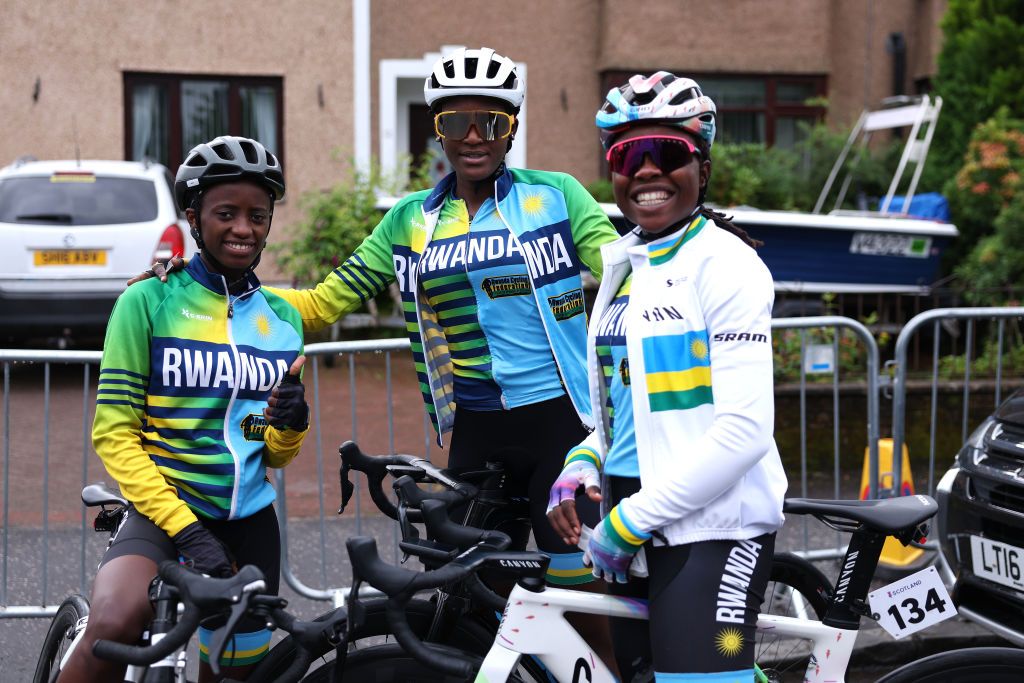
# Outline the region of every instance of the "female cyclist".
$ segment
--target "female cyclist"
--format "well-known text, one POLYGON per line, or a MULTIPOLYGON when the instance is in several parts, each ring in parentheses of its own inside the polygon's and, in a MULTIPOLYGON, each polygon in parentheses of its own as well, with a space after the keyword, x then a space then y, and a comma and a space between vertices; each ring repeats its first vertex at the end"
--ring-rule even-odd
POLYGON ((637 228, 602 250, 604 276, 593 310, 588 342, 592 402, 600 408, 599 428, 569 454, 549 501, 551 524, 567 543, 577 542, 581 533, 572 495, 581 484, 592 500, 604 500, 608 512, 593 530, 586 559, 595 575, 613 583, 612 592, 649 599, 650 630, 638 634, 634 623, 613 624, 613 640, 624 681, 632 678, 637 653, 649 651, 657 681, 753 681, 753 638, 757 616, 769 576, 776 532, 783 522, 782 504, 787 482, 773 438, 773 385, 770 316, 773 299, 772 276, 752 248, 760 244, 703 203, 712 169, 710 154, 715 134, 715 106, 694 81, 660 71, 649 77, 634 75, 626 85, 611 90, 596 118, 612 175, 616 203, 637 228), (649 576, 639 580, 628 577, 632 560, 644 548, 649 576))
MULTIPOLYGON (((106 551, 94 583, 88 624, 83 641, 60 674, 60 682, 123 680, 124 667, 92 657, 92 645, 98 638, 135 644, 153 616, 147 589, 161 561, 179 559, 198 571, 215 576, 230 576, 238 565, 255 564, 262 568, 270 591, 277 591, 280 559, 279 531, 273 505, 275 493, 266 476, 266 467, 283 467, 297 454, 308 427, 308 409, 299 375, 304 358, 301 323, 297 310, 262 288, 254 272, 270 229, 275 201, 285 194, 284 180, 278 160, 257 141, 236 137, 220 137, 192 149, 177 173, 174 190, 201 252, 183 271, 172 274, 164 287, 157 279, 126 290, 119 298, 109 321, 101 366, 93 438, 94 448, 132 506, 106 551)), ((238 680, 266 653, 271 635, 259 622, 243 626, 224 655, 225 676, 238 680)), ((200 629, 201 680, 213 680, 205 655, 210 631, 200 629)))

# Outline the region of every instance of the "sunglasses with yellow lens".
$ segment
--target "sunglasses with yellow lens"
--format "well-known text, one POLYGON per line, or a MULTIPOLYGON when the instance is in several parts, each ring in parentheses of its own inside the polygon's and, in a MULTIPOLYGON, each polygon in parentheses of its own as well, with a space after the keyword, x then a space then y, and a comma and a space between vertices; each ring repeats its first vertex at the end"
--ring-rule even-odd
POLYGON ((439 138, 460 141, 467 137, 471 127, 475 127, 481 138, 486 141, 502 140, 507 138, 511 133, 516 116, 502 111, 469 110, 467 111, 443 111, 435 115, 434 120, 435 132, 439 138))

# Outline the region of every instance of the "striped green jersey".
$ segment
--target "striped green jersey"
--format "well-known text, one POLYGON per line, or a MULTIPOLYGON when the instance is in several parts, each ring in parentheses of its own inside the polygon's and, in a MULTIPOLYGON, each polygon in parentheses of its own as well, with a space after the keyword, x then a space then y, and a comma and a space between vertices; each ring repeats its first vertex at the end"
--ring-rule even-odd
POLYGON ((266 465, 281 466, 297 452, 305 432, 280 431, 266 425, 262 412, 269 396, 304 347, 299 312, 278 297, 262 289, 254 275, 250 275, 243 292, 228 295, 226 279, 206 268, 201 258, 193 258, 184 272, 173 273, 165 285, 155 278, 129 287, 119 298, 108 325, 100 371, 96 413, 93 428, 93 446, 127 498, 143 513, 172 536, 197 518, 230 519, 247 517, 272 503, 276 494, 266 478, 266 465))

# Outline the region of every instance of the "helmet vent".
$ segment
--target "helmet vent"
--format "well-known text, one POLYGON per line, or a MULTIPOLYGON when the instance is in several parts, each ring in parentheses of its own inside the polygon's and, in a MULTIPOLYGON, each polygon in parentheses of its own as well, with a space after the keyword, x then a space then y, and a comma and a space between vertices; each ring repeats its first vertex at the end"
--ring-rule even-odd
POLYGON ((454 78, 455 74, 454 61, 446 61, 443 66, 445 74, 448 78, 454 78))
POLYGON ((257 150, 251 143, 240 141, 239 144, 248 163, 253 164, 257 164, 259 160, 257 150))
POLYGON ((213 164, 206 170, 205 177, 227 176, 238 175, 238 168, 235 166, 227 164, 213 164))
POLYGON ((196 167, 205 166, 207 163, 205 158, 200 154, 196 153, 189 156, 185 163, 186 166, 191 167, 196 167))
POLYGON ((222 144, 212 145, 211 148, 221 159, 228 160, 234 160, 235 156, 233 152, 227 144, 220 143, 222 144))
POLYGON ((701 97, 701 92, 696 88, 689 88, 677 94, 669 103, 669 105, 678 105, 691 100, 701 97))

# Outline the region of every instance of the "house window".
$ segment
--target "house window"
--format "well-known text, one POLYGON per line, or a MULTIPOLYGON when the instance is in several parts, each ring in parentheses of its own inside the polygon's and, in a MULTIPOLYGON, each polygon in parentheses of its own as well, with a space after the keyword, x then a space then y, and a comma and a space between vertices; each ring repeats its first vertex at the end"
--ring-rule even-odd
POLYGON ((125 158, 131 160, 153 159, 172 169, 181 164, 185 155, 193 146, 224 134, 245 136, 258 140, 283 161, 282 79, 277 77, 226 77, 167 74, 124 73, 125 110, 125 158))
MULTIPOLYGON (((823 119, 826 109, 818 102, 826 93, 826 76, 770 75, 761 76, 749 75, 693 74, 703 91, 715 101, 718 117, 717 140, 729 143, 763 143, 769 146, 792 147, 805 136, 802 123, 812 124, 823 119)), ((604 84, 603 94, 613 87, 623 84, 632 74, 626 72, 605 72, 602 80, 604 84)))

